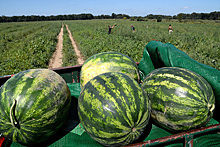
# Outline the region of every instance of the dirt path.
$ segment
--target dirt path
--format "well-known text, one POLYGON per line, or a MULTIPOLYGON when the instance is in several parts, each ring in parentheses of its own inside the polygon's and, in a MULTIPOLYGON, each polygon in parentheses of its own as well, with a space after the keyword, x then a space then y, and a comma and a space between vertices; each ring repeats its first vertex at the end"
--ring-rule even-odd
MULTIPOLYGON (((63 40, 63 24, 59 34, 57 38, 58 38, 58 40, 57 44, 56 49, 51 59, 50 60, 49 64, 49 68, 57 68, 62 66, 62 62, 63 54, 62 56, 63 40)), ((68 30, 68 25, 66 25, 67 30, 73 47, 78 59, 77 58, 78 64, 83 64, 84 62, 84 60, 82 56, 81 55, 80 50, 78 50, 78 47, 77 47, 75 42, 69 29, 68 30)))
POLYGON ((57 38, 58 38, 58 40, 55 52, 54 52, 53 56, 50 61, 49 64, 49 68, 57 68, 62 66, 62 59, 63 55, 62 55, 63 39, 63 24, 59 34, 57 38))
POLYGON ((68 28, 68 25, 66 25, 67 30, 71 41, 72 43, 72 45, 77 56, 78 57, 77 62, 78 60, 78 64, 83 64, 84 62, 83 56, 81 55, 80 51, 76 45, 76 44, 70 31, 68 28))

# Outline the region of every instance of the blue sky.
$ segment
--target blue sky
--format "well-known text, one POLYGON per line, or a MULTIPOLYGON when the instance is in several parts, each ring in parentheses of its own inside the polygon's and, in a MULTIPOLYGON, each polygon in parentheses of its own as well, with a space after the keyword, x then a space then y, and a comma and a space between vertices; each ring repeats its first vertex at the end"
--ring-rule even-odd
POLYGON ((194 12, 199 13, 208 13, 216 11, 220 11, 220 0, 166 0, 168 1, 162 0, 114 0, 110 1, 104 0, 0 0, 0 16, 4 15, 4 16, 39 15, 49 16, 52 15, 77 14, 86 13, 90 13, 96 16, 102 14, 107 15, 111 15, 112 13, 121 14, 126 14, 132 16, 146 16, 149 14, 176 15, 179 13, 188 13, 190 14, 194 12))

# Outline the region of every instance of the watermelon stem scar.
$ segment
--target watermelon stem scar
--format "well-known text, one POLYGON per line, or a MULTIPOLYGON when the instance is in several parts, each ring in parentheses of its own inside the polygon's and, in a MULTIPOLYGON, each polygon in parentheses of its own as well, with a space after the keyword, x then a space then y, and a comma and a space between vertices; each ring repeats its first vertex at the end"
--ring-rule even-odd
POLYGON ((215 105, 213 104, 208 104, 208 108, 212 107, 211 108, 210 110, 211 112, 215 109, 215 105))
POLYGON ((15 111, 17 101, 14 99, 13 103, 10 109, 10 119, 12 126, 17 128, 20 129, 20 128, 17 118, 16 120, 15 111))
POLYGON ((136 128, 134 128, 133 127, 132 132, 135 132, 136 130, 136 128))

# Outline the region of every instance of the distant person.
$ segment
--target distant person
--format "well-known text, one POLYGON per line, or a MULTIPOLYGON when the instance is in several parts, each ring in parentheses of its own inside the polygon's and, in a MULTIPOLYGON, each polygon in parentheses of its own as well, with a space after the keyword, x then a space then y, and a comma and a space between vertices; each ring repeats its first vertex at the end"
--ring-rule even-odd
POLYGON ((132 28, 133 32, 135 32, 135 28, 132 24, 131 26, 131 30, 132 28))
POLYGON ((111 34, 111 30, 116 26, 114 24, 111 28, 111 25, 109 25, 109 29, 108 34, 111 34))
POLYGON ((173 31, 173 29, 170 23, 168 30, 170 35, 173 31))

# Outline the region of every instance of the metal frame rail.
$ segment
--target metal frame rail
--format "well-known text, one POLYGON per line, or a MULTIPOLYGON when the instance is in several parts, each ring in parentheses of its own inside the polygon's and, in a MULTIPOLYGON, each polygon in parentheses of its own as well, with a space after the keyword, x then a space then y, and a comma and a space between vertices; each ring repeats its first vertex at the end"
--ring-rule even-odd
POLYGON ((152 146, 161 145, 165 143, 173 142, 179 140, 184 139, 184 147, 193 147, 193 139, 195 135, 203 135, 201 134, 213 131, 217 131, 220 130, 220 124, 215 124, 217 125, 213 125, 196 129, 189 131, 184 132, 172 135, 160 138, 147 141, 134 144, 132 144, 124 147, 145 147, 152 146))

